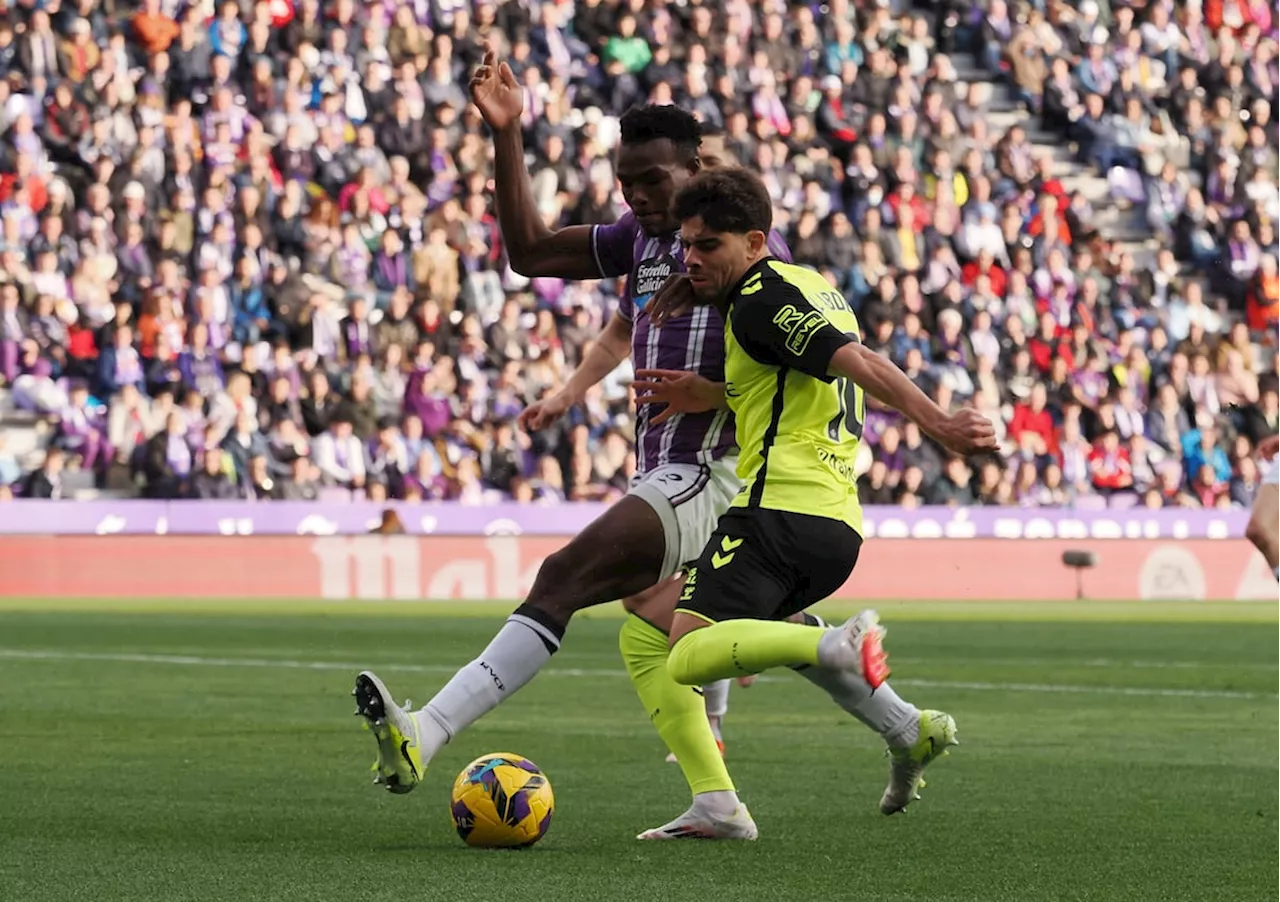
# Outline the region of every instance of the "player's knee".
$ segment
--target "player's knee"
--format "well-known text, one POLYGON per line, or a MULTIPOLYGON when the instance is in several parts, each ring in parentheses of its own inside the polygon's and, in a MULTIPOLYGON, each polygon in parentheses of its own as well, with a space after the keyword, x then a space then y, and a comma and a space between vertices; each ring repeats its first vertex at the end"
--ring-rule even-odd
POLYGON ((1256 546, 1265 538, 1265 527, 1260 523, 1258 518, 1254 516, 1248 522, 1245 529, 1245 536, 1248 541, 1256 546))
POLYGON ((1265 552, 1276 544, 1276 524, 1269 522, 1267 518, 1255 513, 1248 522, 1245 533, 1247 539, 1256 547, 1265 552))
POLYGON ((618 640, 619 651, 628 674, 634 679, 636 668, 639 664, 643 656, 640 652, 642 645, 634 625, 636 618, 627 617, 619 631, 618 640))
POLYGON ((572 545, 553 553, 542 562, 526 602, 561 621, 567 621, 576 610, 576 600, 582 597, 586 588, 585 581, 590 571, 589 559, 583 555, 575 554, 572 545))
POLYGON ((619 650, 628 672, 634 680, 638 674, 646 673, 658 667, 665 667, 668 650, 667 636, 656 628, 637 617, 629 616, 623 623, 618 636, 619 650))

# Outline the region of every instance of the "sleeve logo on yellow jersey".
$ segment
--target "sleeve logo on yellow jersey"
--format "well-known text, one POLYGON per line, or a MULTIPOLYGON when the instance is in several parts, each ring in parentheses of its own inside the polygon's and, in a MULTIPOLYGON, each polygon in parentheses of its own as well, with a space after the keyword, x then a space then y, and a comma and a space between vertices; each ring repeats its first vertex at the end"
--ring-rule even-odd
POLYGON ((796 356, 802 356, 815 333, 827 320, 819 313, 812 311, 807 312, 798 310, 793 305, 785 304, 775 315, 773 321, 787 337, 786 348, 796 356))

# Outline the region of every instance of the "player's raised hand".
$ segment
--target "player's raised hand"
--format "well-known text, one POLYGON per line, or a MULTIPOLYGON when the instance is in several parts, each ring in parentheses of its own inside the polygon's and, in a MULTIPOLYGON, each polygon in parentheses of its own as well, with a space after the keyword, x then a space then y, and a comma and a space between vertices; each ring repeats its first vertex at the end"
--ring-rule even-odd
POLYGON ((724 399, 723 387, 695 373, 679 370, 641 369, 636 371, 636 380, 632 385, 636 395, 636 404, 660 404, 666 406, 659 414, 649 420, 649 425, 660 425, 676 414, 705 412, 721 406, 724 399))
POLYGON ((993 425, 987 417, 973 408, 963 408, 948 417, 935 436, 945 447, 956 454, 969 455, 996 450, 998 446, 993 425))
POLYGON ((499 62, 495 51, 490 45, 486 49, 481 63, 471 78, 469 87, 472 100, 489 126, 495 131, 501 131, 519 122, 523 112, 523 92, 514 74, 506 62, 499 62))
POLYGON ((662 327, 675 318, 687 313, 697 301, 691 283, 685 273, 671 274, 646 305, 646 311, 652 324, 657 327, 662 327))
POLYGON ((1274 435, 1259 440, 1256 450, 1257 457, 1263 460, 1270 460, 1276 457, 1278 451, 1280 451, 1280 435, 1274 435))
POLYGON ((558 393, 527 406, 519 415, 517 421, 520 427, 526 431, 531 432, 541 431, 548 428, 558 421, 570 408, 572 404, 569 399, 562 394, 558 393))

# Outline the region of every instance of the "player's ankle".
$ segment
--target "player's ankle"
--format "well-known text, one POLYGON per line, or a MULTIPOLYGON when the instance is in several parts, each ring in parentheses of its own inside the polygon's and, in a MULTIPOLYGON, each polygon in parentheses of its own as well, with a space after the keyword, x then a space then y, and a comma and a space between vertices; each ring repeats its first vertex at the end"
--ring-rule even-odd
POLYGON ((428 761, 445 745, 452 739, 452 731, 441 716, 429 704, 409 715, 414 721, 418 731, 418 742, 421 756, 424 762, 428 761))
POLYGON ((720 790, 699 793, 694 795, 692 807, 702 813, 719 817, 728 817, 735 813, 740 803, 735 790, 720 790))
POLYGON ((915 716, 905 720, 883 734, 884 739, 889 748, 899 750, 908 749, 915 745, 919 738, 920 732, 919 727, 920 723, 918 711, 915 716))
POLYGON ((817 651, 817 666, 839 670, 844 668, 848 655, 847 651, 844 647, 842 628, 837 627, 825 627, 823 634, 819 640, 817 651))

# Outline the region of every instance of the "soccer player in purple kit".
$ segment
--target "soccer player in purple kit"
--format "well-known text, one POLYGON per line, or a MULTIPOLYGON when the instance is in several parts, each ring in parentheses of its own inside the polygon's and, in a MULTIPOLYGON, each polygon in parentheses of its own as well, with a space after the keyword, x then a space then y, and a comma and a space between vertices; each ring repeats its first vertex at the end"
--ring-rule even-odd
MULTIPOLYGON (((549 427, 626 358, 633 355, 637 369, 691 371, 713 403, 706 412, 680 413, 642 404, 637 411, 638 475, 629 493, 542 564, 531 591, 480 656, 465 666, 418 712, 401 709, 381 681, 367 670, 356 679, 357 706, 378 741, 377 782, 400 794, 414 789, 431 757, 452 738, 530 681, 558 649, 574 612, 622 598, 630 614, 620 633, 620 647, 635 688, 661 737, 679 763, 695 798, 690 809, 671 823, 639 835, 647 839, 686 838, 754 839, 758 833, 749 812, 740 802, 708 723, 701 691, 678 685, 667 672, 667 635, 683 580, 672 578, 697 557, 738 490, 734 423, 723 398, 724 339, 722 319, 709 307, 700 306, 658 328, 650 323, 645 307, 670 277, 684 270, 678 223, 672 217, 671 198, 699 169, 699 124, 688 112, 672 106, 647 106, 624 113, 615 171, 630 211, 613 225, 568 227, 554 232, 542 226, 525 169, 521 124, 524 97, 511 70, 489 51, 471 81, 471 96, 494 133, 496 208, 511 268, 524 275, 584 280, 627 276, 626 293, 596 344, 559 393, 524 410, 521 425, 534 431, 549 427)), ((774 233, 769 242, 772 255, 790 260, 784 241, 774 233)))

